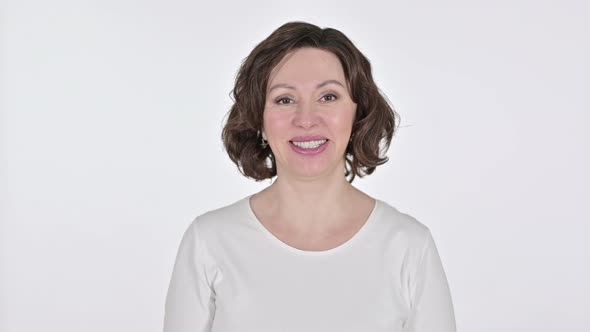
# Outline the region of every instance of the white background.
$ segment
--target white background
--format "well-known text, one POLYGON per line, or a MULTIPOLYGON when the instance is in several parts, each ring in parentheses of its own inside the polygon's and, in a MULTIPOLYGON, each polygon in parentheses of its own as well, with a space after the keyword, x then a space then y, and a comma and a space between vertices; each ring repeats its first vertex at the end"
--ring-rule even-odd
POLYGON ((384 2, 300 1, 201 2, 195 1, 6 1, 1 11, 0 216, 0 332, 41 331, 161 331, 165 296, 181 234, 196 215, 231 203, 268 185, 269 181, 258 183, 242 177, 224 152, 219 135, 231 102, 229 95, 239 64, 255 45, 286 21, 301 20, 343 31, 371 61, 376 82, 401 116, 402 121, 388 154, 390 161, 369 177, 355 180, 355 186, 415 217, 431 229, 448 276, 459 331, 588 331, 590 320, 589 176, 590 162, 589 106, 590 6, 586 1, 399 1, 384 2))

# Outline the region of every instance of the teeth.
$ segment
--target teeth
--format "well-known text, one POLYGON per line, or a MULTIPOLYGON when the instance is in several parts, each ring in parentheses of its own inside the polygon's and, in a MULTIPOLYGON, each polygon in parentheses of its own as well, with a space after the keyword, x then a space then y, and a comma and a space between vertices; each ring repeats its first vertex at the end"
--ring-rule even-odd
POLYGON ((293 141, 292 143, 297 146, 302 148, 311 149, 316 148, 323 144, 327 141, 325 138, 324 140, 320 140, 303 142, 297 142, 293 141))

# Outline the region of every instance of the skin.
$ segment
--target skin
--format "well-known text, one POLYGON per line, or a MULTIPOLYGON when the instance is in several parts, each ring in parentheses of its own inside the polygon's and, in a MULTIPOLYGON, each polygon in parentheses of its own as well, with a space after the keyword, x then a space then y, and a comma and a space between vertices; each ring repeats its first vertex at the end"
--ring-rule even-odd
POLYGON ((330 52, 314 48, 301 48, 288 53, 272 71, 268 83, 262 133, 263 138, 267 140, 276 158, 277 168, 277 178, 270 186, 252 196, 250 203, 253 211, 264 226, 282 241, 294 247, 305 250, 327 250, 347 241, 361 228, 374 206, 375 200, 351 185, 344 176, 345 150, 349 141, 357 105, 351 99, 342 66, 338 58, 330 52), (327 149, 319 156, 307 156, 296 153, 288 143, 295 135, 322 134, 329 139, 327 149), (328 80, 335 80, 343 84, 330 83, 318 88, 318 84, 328 80), (282 86, 272 89, 279 84, 287 85, 292 88, 282 86))

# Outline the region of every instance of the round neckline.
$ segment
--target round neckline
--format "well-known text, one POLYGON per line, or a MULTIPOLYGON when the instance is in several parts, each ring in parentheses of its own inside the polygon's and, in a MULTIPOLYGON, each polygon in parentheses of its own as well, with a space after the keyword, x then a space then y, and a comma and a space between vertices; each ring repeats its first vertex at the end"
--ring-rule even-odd
POLYGON ((282 241, 271 232, 263 225, 255 214, 250 203, 250 198, 255 194, 251 194, 242 199, 244 208, 247 212, 250 221, 268 238, 274 243, 285 249, 298 255, 315 256, 321 256, 335 253, 343 250, 358 241, 360 238, 374 222, 380 203, 379 199, 374 198, 375 202, 373 207, 369 215, 359 230, 350 238, 345 242, 333 248, 317 251, 305 250, 296 248, 282 241))

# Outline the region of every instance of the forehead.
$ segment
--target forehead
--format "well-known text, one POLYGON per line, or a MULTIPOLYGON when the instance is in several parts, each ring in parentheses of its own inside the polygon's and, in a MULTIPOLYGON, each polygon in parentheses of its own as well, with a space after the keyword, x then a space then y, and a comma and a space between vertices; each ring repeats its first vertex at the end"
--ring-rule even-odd
POLYGON ((307 86, 315 86, 316 82, 332 79, 338 80, 345 83, 345 76, 342 66, 337 56, 331 52, 315 48, 306 47, 293 50, 285 55, 283 59, 274 67, 270 74, 268 82, 267 89, 274 83, 288 83, 292 85, 307 86))

